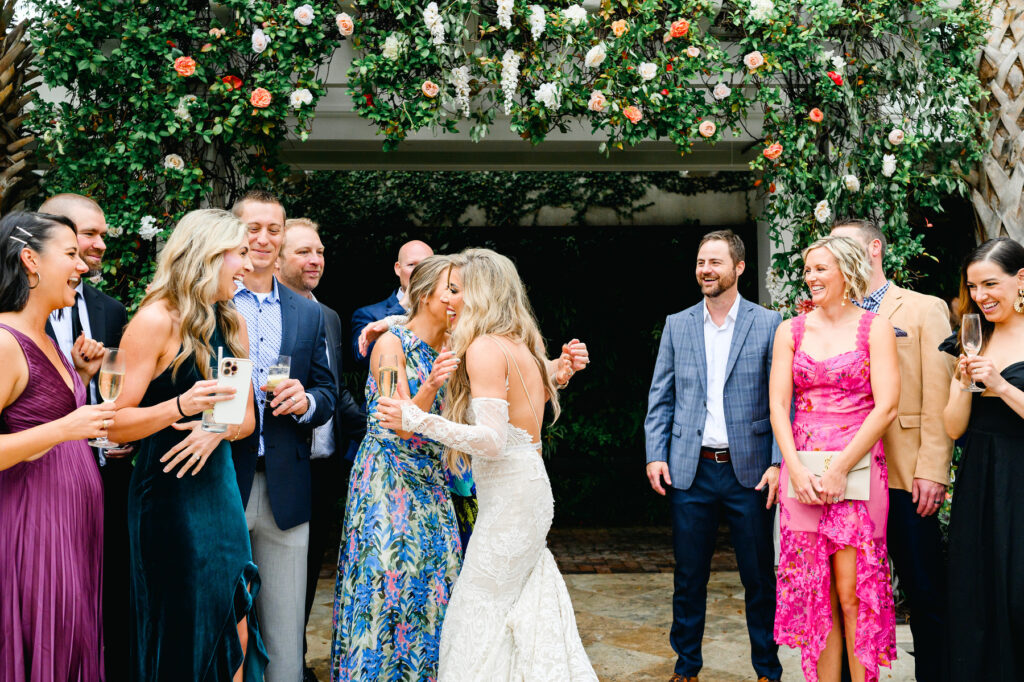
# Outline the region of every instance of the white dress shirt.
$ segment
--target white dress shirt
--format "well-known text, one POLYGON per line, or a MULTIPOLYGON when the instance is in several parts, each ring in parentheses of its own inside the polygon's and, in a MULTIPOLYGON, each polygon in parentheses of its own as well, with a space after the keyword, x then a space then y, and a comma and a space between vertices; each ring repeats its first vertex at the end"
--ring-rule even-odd
MULTIPOLYGON (((74 369, 74 363, 72 356, 72 350, 75 340, 72 333, 71 306, 51 311, 49 319, 52 328, 59 348, 74 369)), ((77 296, 77 306, 83 333, 88 338, 93 338, 88 312, 84 297, 84 282, 80 281, 76 288, 77 296)), ((100 402, 94 381, 87 386, 91 403, 96 405, 100 402)))
POLYGON ((740 299, 738 294, 721 327, 714 324, 705 300, 703 308, 707 387, 706 406, 706 415, 702 439, 702 447, 720 449, 728 447, 728 437, 724 411, 724 403, 723 396, 727 365, 740 299))

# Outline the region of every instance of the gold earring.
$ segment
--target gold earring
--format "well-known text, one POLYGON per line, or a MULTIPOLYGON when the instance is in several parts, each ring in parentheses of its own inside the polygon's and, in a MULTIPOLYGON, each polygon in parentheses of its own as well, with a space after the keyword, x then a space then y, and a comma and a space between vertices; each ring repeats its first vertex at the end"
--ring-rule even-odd
POLYGON ((29 289, 31 290, 36 288, 39 286, 41 279, 39 273, 27 273, 26 277, 28 278, 28 275, 35 274, 36 274, 37 280, 35 284, 36 285, 29 285, 29 289))
POLYGON ((1018 289, 1018 296, 1015 300, 1013 306, 1014 310, 1018 313, 1024 314, 1024 289, 1018 289))
POLYGON ((844 292, 844 296, 841 305, 845 307, 847 300, 849 300, 849 288, 847 288, 844 292))

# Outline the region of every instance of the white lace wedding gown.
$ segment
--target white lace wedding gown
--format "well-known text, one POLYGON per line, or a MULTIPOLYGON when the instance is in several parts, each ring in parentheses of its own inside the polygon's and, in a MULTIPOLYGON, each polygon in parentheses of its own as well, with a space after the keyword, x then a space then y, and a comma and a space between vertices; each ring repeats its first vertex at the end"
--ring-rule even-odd
POLYGON ((403 430, 412 431, 470 455, 478 496, 479 512, 459 578, 455 585, 441 630, 439 682, 569 682, 597 680, 581 642, 567 588, 545 541, 553 516, 553 498, 550 484, 540 453, 540 447, 526 431, 509 423, 507 401, 493 398, 473 398, 467 416, 472 425, 455 424, 439 416, 424 413, 412 404, 403 405, 403 430))

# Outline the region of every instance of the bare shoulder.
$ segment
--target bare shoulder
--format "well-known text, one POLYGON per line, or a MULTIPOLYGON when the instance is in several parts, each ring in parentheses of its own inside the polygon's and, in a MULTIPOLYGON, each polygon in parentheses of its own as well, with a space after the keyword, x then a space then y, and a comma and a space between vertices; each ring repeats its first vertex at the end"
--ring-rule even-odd
POLYGON ((779 324, 775 333, 776 343, 785 343, 788 347, 792 349, 794 344, 792 329, 792 318, 784 320, 779 324))
POLYGON ((164 301, 157 301, 139 309, 129 323, 125 333, 138 334, 150 343, 160 340, 166 340, 172 332, 175 318, 175 314, 164 301))
POLYGON ((875 314, 871 321, 869 332, 869 343, 872 347, 876 347, 880 344, 895 347, 895 332, 892 323, 887 319, 880 315, 875 314))
MULTIPOLYGON (((501 342, 491 337, 481 336, 473 340, 467 349, 466 354, 467 370, 483 372, 500 372, 504 375, 506 363, 505 355, 502 351, 501 342)), ((511 347, 505 349, 511 350, 511 347)))

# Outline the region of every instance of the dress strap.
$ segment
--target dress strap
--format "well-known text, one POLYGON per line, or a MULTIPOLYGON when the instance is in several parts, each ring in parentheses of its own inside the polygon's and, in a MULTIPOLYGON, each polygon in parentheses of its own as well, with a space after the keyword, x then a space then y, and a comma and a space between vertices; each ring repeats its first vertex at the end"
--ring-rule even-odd
POLYGON ((509 364, 510 362, 514 365, 521 382, 522 387, 524 391, 524 396, 533 414, 539 432, 542 432, 541 424, 531 400, 530 399, 529 392, 526 386, 524 378, 515 357, 509 354, 502 343, 492 336, 486 336, 490 339, 499 347, 506 359, 506 380, 510 372, 509 364))
POLYGON ((869 340, 871 323, 876 314, 866 310, 858 322, 857 337, 857 349, 869 354, 869 340))
POLYGON ((799 350, 801 344, 805 329, 806 313, 797 316, 792 320, 791 331, 793 336, 794 346, 794 353, 799 350))

